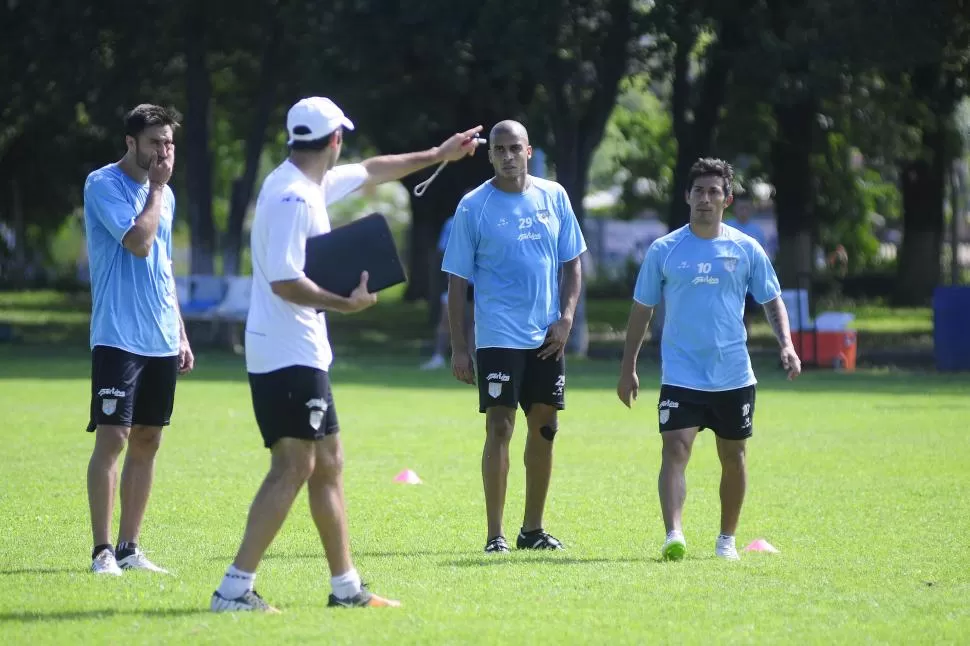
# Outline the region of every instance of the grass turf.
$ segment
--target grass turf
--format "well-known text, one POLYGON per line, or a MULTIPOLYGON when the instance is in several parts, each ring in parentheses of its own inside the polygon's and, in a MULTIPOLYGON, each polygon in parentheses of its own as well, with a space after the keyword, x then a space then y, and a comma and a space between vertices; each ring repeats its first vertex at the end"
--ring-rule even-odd
MULTIPOLYGON (((411 360, 342 359, 332 372, 346 453, 346 482, 353 552, 359 570, 375 591, 404 601, 401 610, 335 610, 325 608, 329 580, 303 492, 258 572, 257 590, 285 612, 281 616, 212 615, 207 602, 238 545, 249 503, 269 463, 253 421, 241 358, 202 354, 196 373, 180 382, 175 417, 159 454, 155 486, 141 540, 150 558, 174 571, 174 577, 129 572, 122 578, 97 578, 88 573, 90 536, 84 477, 93 439, 81 430, 86 420, 88 361, 83 351, 0 348, 0 444, 4 450, 0 497, 5 543, 0 563, 0 637, 9 643, 295 643, 313 639, 337 643, 480 643, 513 642, 612 643, 952 642, 970 633, 966 519, 970 517, 970 444, 966 440, 970 377, 886 372, 808 373, 795 383, 784 382, 772 365, 758 366, 761 383, 749 464, 749 491, 738 536, 740 546, 762 536, 782 551, 777 555, 750 553, 733 565, 712 557, 718 518, 718 467, 711 433, 700 435, 688 473, 689 494, 684 518, 689 557, 678 564, 657 561, 663 533, 655 487, 660 452, 655 419, 656 365, 641 366, 642 400, 629 412, 614 396, 616 362, 572 362, 545 526, 569 548, 560 553, 484 556, 484 516, 479 469, 482 429, 473 390, 443 373, 419 373, 411 360), (424 485, 396 485, 391 478, 403 468, 415 468, 424 485)), ((521 428, 514 438, 505 532, 513 536, 522 517, 523 487, 521 428)))

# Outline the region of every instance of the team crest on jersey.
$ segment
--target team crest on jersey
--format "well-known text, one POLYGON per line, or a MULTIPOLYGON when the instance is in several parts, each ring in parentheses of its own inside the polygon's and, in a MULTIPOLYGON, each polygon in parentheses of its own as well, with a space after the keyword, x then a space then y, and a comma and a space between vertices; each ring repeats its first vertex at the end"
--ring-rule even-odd
POLYGON ((503 382, 499 381, 493 381, 488 383, 488 391, 489 395, 493 398, 498 398, 501 394, 503 387, 503 382))
POLYGON ((106 415, 113 415, 117 408, 117 399, 113 398, 103 398, 102 401, 102 412, 106 415))
POLYGON ((724 267, 726 271, 730 272, 734 272, 737 266, 738 260, 737 258, 725 258, 724 261, 724 267))
POLYGON ((539 209, 536 214, 536 217, 539 222, 543 224, 547 224, 550 214, 550 212, 546 209, 539 209))
POLYGON ((670 415, 670 409, 664 408, 659 411, 659 420, 660 424, 665 424, 669 421, 670 415))

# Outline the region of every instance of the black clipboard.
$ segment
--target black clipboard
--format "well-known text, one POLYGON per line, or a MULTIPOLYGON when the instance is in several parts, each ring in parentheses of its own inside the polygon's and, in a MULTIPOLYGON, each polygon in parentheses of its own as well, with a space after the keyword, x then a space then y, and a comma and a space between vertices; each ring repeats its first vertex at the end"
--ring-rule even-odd
POLYGON ((362 271, 368 271, 368 291, 375 293, 406 281, 407 277, 385 216, 378 213, 374 213, 334 229, 328 233, 308 238, 305 247, 305 275, 321 288, 347 298, 358 285, 362 271))

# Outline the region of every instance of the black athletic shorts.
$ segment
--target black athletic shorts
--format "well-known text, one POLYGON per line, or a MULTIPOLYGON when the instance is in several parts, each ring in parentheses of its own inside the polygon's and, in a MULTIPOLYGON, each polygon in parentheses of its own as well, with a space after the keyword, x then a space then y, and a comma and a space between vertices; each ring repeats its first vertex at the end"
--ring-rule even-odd
POLYGON ((162 427, 169 425, 173 409, 178 371, 178 356, 152 357, 139 355, 117 348, 106 346, 95 346, 92 351, 91 398, 88 432, 94 432, 98 425, 114 425, 128 427, 135 425, 162 427))
POLYGON ((702 391, 662 384, 658 405, 660 432, 698 427, 702 430, 709 428, 719 437, 731 440, 742 440, 752 436, 756 389, 754 385, 728 391, 702 391))
POLYGON ((291 366, 267 373, 248 373, 255 416, 266 448, 271 448, 279 438, 287 437, 308 440, 319 440, 340 430, 333 398, 328 373, 320 369, 303 366, 291 366))
POLYGON ((480 412, 484 413, 491 406, 502 406, 514 408, 519 404, 527 415, 533 404, 546 404, 561 410, 565 407, 565 358, 540 359, 538 355, 539 349, 482 348, 477 350, 477 379, 479 387, 480 412))

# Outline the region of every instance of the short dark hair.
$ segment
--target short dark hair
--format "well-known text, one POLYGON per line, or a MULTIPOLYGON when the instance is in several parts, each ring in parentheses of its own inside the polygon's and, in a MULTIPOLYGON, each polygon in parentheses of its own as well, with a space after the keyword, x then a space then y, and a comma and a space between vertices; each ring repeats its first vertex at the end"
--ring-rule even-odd
POLYGON ((724 182, 725 196, 729 196, 733 194, 734 171, 732 166, 727 162, 723 160, 715 158, 699 158, 692 166, 689 171, 687 184, 688 192, 692 190, 695 180, 700 177, 707 176, 713 176, 722 178, 724 182))
POLYGON ((173 107, 166 108, 151 104, 140 104, 128 112, 125 116, 125 132, 126 136, 138 137, 146 128, 162 125, 172 126, 173 130, 179 128, 182 115, 173 107))
POLYGON ((312 140, 296 140, 289 144, 290 150, 297 151, 321 151, 326 149, 331 143, 336 133, 343 129, 338 128, 324 137, 312 140))

